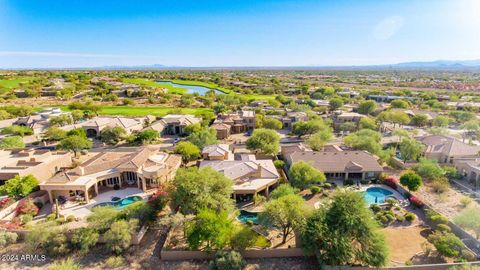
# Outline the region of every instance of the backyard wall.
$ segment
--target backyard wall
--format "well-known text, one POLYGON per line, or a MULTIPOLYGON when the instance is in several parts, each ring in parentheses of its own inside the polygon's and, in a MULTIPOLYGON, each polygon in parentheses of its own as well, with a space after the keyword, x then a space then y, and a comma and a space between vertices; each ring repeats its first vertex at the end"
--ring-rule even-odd
MULTIPOLYGON (((244 258, 264 258, 287 257, 303 257, 304 255, 302 248, 284 248, 282 249, 275 249, 253 250, 248 250, 240 252, 244 258)), ((203 259, 212 259, 215 255, 215 251, 210 252, 200 251, 182 251, 168 250, 162 249, 159 257, 163 260, 180 260, 203 259)))

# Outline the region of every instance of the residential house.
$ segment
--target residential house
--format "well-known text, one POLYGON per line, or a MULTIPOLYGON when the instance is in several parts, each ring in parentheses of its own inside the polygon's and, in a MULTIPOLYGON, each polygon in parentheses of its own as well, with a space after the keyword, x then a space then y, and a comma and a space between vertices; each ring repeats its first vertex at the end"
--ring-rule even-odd
POLYGON ((297 122, 303 122, 308 121, 308 115, 304 112, 287 112, 284 116, 276 115, 268 115, 265 117, 269 118, 273 118, 278 120, 283 123, 282 124, 282 128, 285 129, 292 129, 293 125, 297 122))
POLYGON ((377 162, 378 158, 371 154, 365 151, 343 151, 324 151, 320 152, 314 151, 301 151, 288 154, 285 158, 286 163, 290 168, 295 162, 304 161, 310 164, 317 169, 323 172, 328 179, 348 180, 349 179, 356 180, 373 179, 379 176, 379 175, 383 170, 382 166, 377 162))
POLYGON ((24 126, 31 128, 36 135, 41 133, 50 126, 49 118, 53 116, 70 115, 70 112, 62 112, 60 108, 46 108, 34 114, 29 116, 23 117, 18 118, 13 124, 15 125, 24 126))
POLYGON ((336 131, 340 130, 343 124, 348 123, 352 123, 357 127, 360 121, 365 115, 353 112, 338 111, 334 111, 332 116, 333 122, 333 126, 336 131))
POLYGON ((202 151, 202 158, 206 160, 233 160, 233 156, 232 152, 231 152, 228 144, 217 144, 215 145, 210 145, 205 147, 202 151))
POLYGON ((136 118, 132 118, 116 116, 99 116, 101 117, 96 117, 89 120, 78 125, 80 127, 84 129, 88 137, 94 138, 99 136, 104 128, 109 127, 113 128, 114 127, 120 127, 124 129, 129 134, 139 131, 143 129, 145 124, 146 118, 142 117, 136 118))
POLYGON ((274 165, 272 160, 257 160, 254 154, 244 154, 234 155, 229 150, 227 155, 224 151, 226 146, 210 146, 208 152, 203 153, 207 159, 200 162, 200 168, 209 167, 217 171, 222 173, 227 177, 233 180, 234 184, 233 188, 234 194, 234 199, 241 201, 250 200, 255 195, 261 193, 268 197, 270 191, 278 184, 279 175, 277 170, 274 165))
POLYGON ((71 157, 72 157, 71 152, 27 149, 29 150, 18 150, 6 151, 0 150, 0 186, 8 180, 13 178, 18 175, 21 176, 32 175, 40 181, 43 181, 48 179, 54 175, 63 168, 71 166, 72 162, 71 157))
POLYGON ((84 200, 88 203, 94 197, 104 191, 126 187, 137 187, 145 192, 157 188, 174 177, 177 170, 181 164, 181 157, 177 155, 172 155, 162 152, 157 147, 149 146, 151 147, 133 148, 120 148, 113 150, 99 153, 75 168, 58 174, 40 184, 40 189, 48 191, 50 203, 57 197, 62 196, 70 200, 77 199, 84 200))
POLYGON ((211 127, 217 131, 217 138, 222 139, 226 139, 231 134, 243 133, 254 129, 256 125, 256 117, 254 111, 247 111, 245 110, 238 113, 223 113, 219 114, 214 122, 211 127))
POLYGON ((475 157, 479 154, 480 150, 480 146, 474 145, 470 145, 450 136, 440 135, 431 135, 417 138, 417 140, 426 145, 426 148, 424 153, 426 158, 436 160, 440 163, 448 163, 453 164, 455 159, 460 158, 475 157))
POLYGON ((185 132, 185 127, 189 125, 196 124, 201 122, 201 118, 198 118, 192 115, 169 114, 163 117, 159 120, 153 123, 149 126, 144 129, 152 129, 157 131, 162 134, 167 135, 183 135, 185 132))

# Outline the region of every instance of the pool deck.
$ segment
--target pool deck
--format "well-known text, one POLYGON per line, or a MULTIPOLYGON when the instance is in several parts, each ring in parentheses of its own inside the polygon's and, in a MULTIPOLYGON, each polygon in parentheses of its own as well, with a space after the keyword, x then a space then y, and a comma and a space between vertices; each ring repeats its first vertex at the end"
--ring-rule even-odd
POLYGON ((111 202, 112 197, 118 197, 122 199, 128 196, 132 196, 134 195, 142 197, 145 200, 147 197, 147 193, 144 193, 141 189, 135 188, 124 188, 126 189, 113 190, 102 193, 95 197, 91 199, 89 204, 82 205, 78 204, 72 204, 66 205, 66 207, 60 210, 60 213, 65 216, 72 215, 76 216, 78 218, 82 219, 86 217, 91 213, 90 209, 94 206, 99 203, 107 202, 111 202))

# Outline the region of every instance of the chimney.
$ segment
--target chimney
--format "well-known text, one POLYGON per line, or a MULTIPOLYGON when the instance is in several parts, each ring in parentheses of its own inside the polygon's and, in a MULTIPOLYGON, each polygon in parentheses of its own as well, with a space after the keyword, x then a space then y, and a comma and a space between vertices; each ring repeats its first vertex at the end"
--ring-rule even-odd
POLYGON ((76 173, 79 175, 85 175, 85 168, 82 166, 78 166, 76 169, 76 173))

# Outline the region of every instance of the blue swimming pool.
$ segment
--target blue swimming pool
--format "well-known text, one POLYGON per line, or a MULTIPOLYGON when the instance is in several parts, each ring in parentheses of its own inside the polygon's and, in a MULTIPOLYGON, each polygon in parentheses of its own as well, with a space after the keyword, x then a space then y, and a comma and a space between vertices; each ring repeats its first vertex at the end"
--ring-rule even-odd
POLYGON ((240 222, 245 223, 248 221, 252 221, 254 224, 258 224, 258 213, 254 213, 242 210, 240 211, 240 215, 237 217, 240 222))
POLYGON ((370 187, 372 188, 367 188, 367 189, 363 194, 365 200, 369 205, 372 204, 383 204, 387 198, 393 195, 394 194, 390 191, 383 188, 377 187, 370 187))
POLYGON ((94 207, 108 206, 112 206, 118 209, 122 209, 131 204, 135 202, 143 200, 142 199, 142 197, 138 196, 129 196, 117 201, 105 202, 96 204, 94 207))

